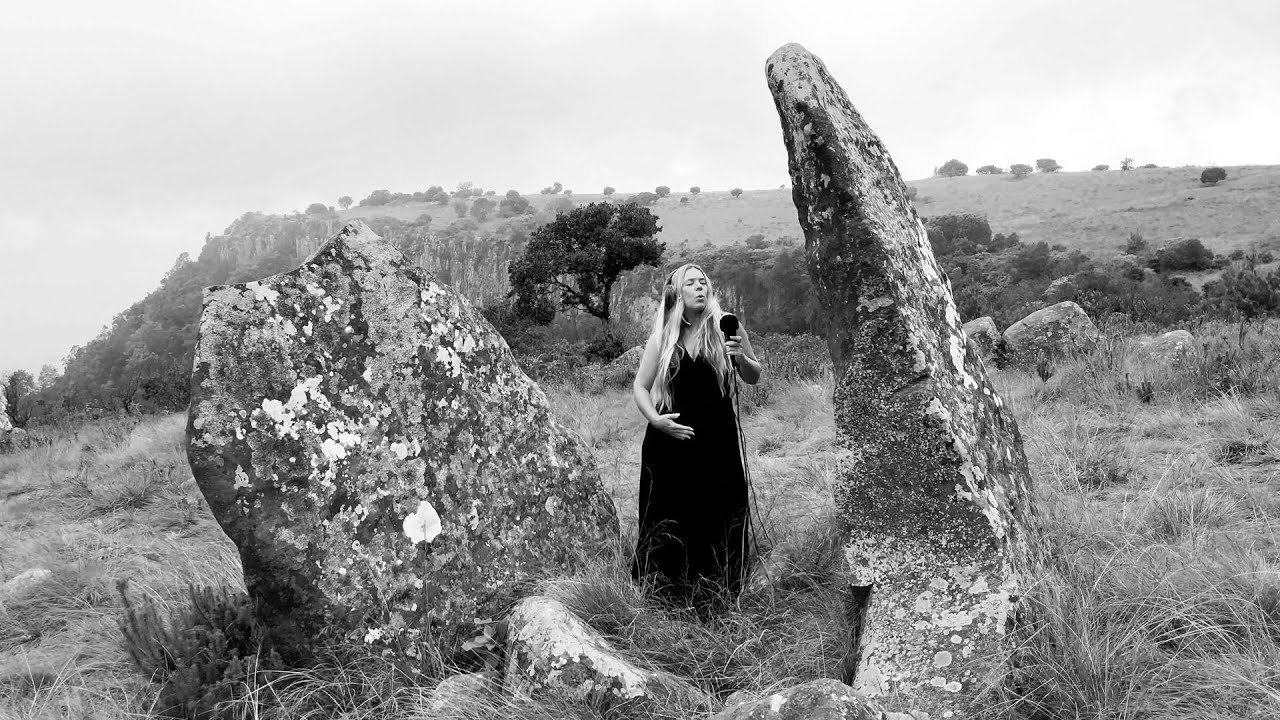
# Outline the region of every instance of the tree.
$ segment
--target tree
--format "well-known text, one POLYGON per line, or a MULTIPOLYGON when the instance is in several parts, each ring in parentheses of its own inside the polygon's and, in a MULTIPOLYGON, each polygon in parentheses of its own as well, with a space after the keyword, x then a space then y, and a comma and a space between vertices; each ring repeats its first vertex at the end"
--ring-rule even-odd
POLYGON ((327 206, 322 203, 316 202, 310 204, 306 209, 305 213, 309 215, 316 214, 323 214, 329 211, 328 210, 327 206))
POLYGON ((603 193, 606 197, 611 195, 615 193, 616 189, 611 186, 605 186, 603 189, 603 193))
POLYGON ((546 187, 541 190, 539 194, 559 194, 563 187, 560 182, 555 182, 552 186, 546 187))
POLYGON ((659 198, 655 193, 646 192, 642 192, 626 199, 626 204, 635 204, 643 206, 651 206, 655 204, 659 198))
POLYGON ((1051 173, 1059 171, 1061 167, 1053 158, 1042 158, 1036 160, 1036 168, 1040 171, 1046 173, 1051 173))
POLYGON ((1215 185, 1219 182, 1226 179, 1227 173, 1222 167, 1211 167, 1205 169, 1200 176, 1200 182, 1205 185, 1215 185))
POLYGON ((935 170, 935 175, 941 177, 957 177, 967 175, 969 169, 967 165, 957 159, 951 159, 935 170))
POLYGON ((464 181, 459 182, 455 190, 452 194, 453 197, 467 198, 471 197, 474 184, 472 181, 464 181))
POLYGON ((608 333, 610 320, 610 296, 613 285, 622 274, 643 265, 659 267, 666 246, 654 239, 658 230, 657 219, 648 209, 631 204, 592 203, 561 215, 533 232, 522 256, 510 264, 509 275, 516 310, 540 324, 548 324, 554 316, 554 309, 548 318, 547 309, 552 306, 552 295, 557 295, 561 309, 577 308, 601 320, 608 333))
POLYGON ((690 194, 695 195, 700 194, 701 190, 700 186, 693 186, 689 189, 690 194))
POLYGON ((507 192, 504 199, 499 202, 499 215, 504 218, 509 218, 528 213, 532 211, 529 201, 525 198, 517 191, 513 189, 507 192))
POLYGON ((670 188, 667 186, 657 186, 655 189, 655 193, 659 199, 664 198, 670 195, 670 188))
POLYGON ((1140 167, 1143 169, 1154 169, 1159 167, 1157 164, 1153 163, 1149 163, 1142 166, 1140 167))
POLYGON ((470 210, 470 215, 480 222, 485 222, 489 217, 494 209, 498 204, 484 196, 473 200, 470 210))
POLYGON ((680 203, 683 205, 687 205, 689 203, 689 199, 688 196, 682 196, 680 199, 680 203))
POLYGON ((1109 171, 1109 164, 1098 164, 1093 167, 1091 171, 1109 171))
POLYGON ((977 174, 989 175, 996 174, 1004 174, 1004 169, 994 165, 989 164, 981 167, 976 170, 977 174))
POLYGON ((740 197, 743 193, 743 190, 740 188, 734 188, 729 192, 735 199, 740 197))
POLYGON ((15 427, 25 428, 31 414, 30 403, 28 396, 36 390, 36 382, 27 370, 16 370, 10 374, 3 384, 3 389, 9 417, 15 427))
POLYGON ((1122 159, 1120 169, 1123 171, 1127 171, 1133 168, 1134 159, 1130 157, 1126 157, 1122 159))
POLYGON ((40 370, 37 379, 37 389, 41 391, 47 390, 53 386, 60 376, 60 372, 51 364, 44 364, 40 370))
POLYGON ((461 218, 467 215, 469 207, 468 201, 460 198, 455 201, 453 205, 457 217, 461 218))
POLYGON ((1032 172, 1032 167, 1028 165, 1019 163, 1020 164, 1014 164, 1010 166, 1010 171, 1016 179, 1022 179, 1032 172))
POLYGON ((344 210, 348 209, 353 203, 353 199, 349 195, 344 195, 338 199, 338 203, 340 207, 344 210))

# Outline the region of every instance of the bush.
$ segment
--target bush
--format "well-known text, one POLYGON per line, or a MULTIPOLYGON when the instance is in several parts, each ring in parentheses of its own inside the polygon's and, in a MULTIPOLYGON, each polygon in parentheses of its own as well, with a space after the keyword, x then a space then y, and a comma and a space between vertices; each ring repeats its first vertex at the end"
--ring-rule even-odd
POLYGON ((118 584, 125 612, 119 623, 128 657, 139 670, 162 683, 156 709, 160 716, 193 720, 209 720, 220 717, 219 704, 245 697, 249 690, 248 681, 270 682, 273 676, 288 668, 275 646, 269 629, 257 619, 256 606, 244 593, 230 591, 226 588, 189 588, 190 605, 177 610, 163 620, 157 605, 146 599, 136 606, 127 594, 125 581, 118 584))
POLYGON ((735 199, 740 197, 743 193, 743 190, 740 188, 734 188, 729 192, 735 199))
POLYGON ((994 165, 989 164, 981 167, 976 170, 976 173, 986 175, 1001 174, 1005 173, 1004 169, 994 165))
POLYGON ((1109 165, 1105 164, 1098 164, 1093 167, 1091 171, 1109 171, 1109 165))
POLYGON ((1122 159, 1120 169, 1124 171, 1132 170, 1134 161, 1133 158, 1127 157, 1122 159))
POLYGON ((504 218, 508 218, 533 212, 529 201, 525 198, 516 190, 509 190, 504 197, 499 203, 499 215, 504 218))
POLYGON ((1225 169, 1218 167, 1212 167, 1204 169, 1200 176, 1200 182, 1205 185, 1215 185, 1219 182, 1226 179, 1227 175, 1225 169))
POLYGON ((1042 158, 1036 160, 1036 167, 1040 172, 1051 173, 1061 170, 1061 166, 1053 158, 1042 158))
POLYGON ((702 189, 698 186, 692 186, 689 191, 691 195, 696 195, 700 193, 702 189))
POLYGON ((657 186, 654 191, 659 199, 664 198, 670 195, 670 188, 667 186, 657 186))
POLYGON ((552 186, 546 187, 541 190, 539 194, 559 194, 563 188, 562 184, 559 182, 555 182, 552 186))
POLYGON ((935 170, 935 176, 944 177, 956 177, 968 175, 968 166, 957 159, 951 159, 935 170))
POLYGON ((655 193, 647 192, 642 192, 638 194, 628 197, 625 202, 628 204, 635 204, 643 207, 647 207, 656 204, 659 198, 655 193))
POLYGON ((680 202, 683 206, 684 205, 688 204, 689 200, 688 196, 683 196, 680 198, 680 202))
POLYGON ((1153 163, 1149 163, 1141 166, 1142 169, 1154 169, 1159 167, 1157 164, 1153 163))
POLYGON ((1174 242, 1157 250, 1149 265, 1153 269, 1161 273, 1180 271, 1200 271, 1212 269, 1215 264, 1214 253, 1203 245, 1199 239, 1193 238, 1174 242))
POLYGON ((1029 165, 1023 164, 1014 164, 1010 166, 1010 171, 1016 179, 1022 179, 1032 172, 1033 168, 1029 165))
POLYGON ((608 196, 613 195, 616 191, 615 187, 610 186, 605 186, 603 189, 603 195, 608 196))

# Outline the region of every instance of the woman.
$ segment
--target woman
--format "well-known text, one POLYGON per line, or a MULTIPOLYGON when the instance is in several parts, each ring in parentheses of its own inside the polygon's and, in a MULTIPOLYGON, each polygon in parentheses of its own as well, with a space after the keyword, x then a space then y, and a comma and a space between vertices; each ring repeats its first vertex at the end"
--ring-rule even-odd
POLYGON ((639 536, 633 576, 657 575, 659 589, 676 601, 704 608, 735 598, 744 582, 748 520, 748 495, 733 399, 734 372, 751 385, 759 380, 762 369, 744 329, 726 339, 718 327, 722 313, 707 275, 696 265, 686 264, 670 273, 633 386, 635 402, 649 423, 642 448, 639 506, 639 536))

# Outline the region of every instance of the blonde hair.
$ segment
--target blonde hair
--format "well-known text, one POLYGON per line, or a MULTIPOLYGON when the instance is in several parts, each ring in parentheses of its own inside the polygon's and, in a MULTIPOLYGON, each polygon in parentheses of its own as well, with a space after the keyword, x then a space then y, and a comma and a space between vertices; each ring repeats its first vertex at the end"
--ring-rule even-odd
POLYGON ((688 263, 679 267, 670 274, 663 290, 663 297, 656 311, 651 337, 657 337, 659 350, 657 372, 650 395, 655 407, 669 409, 672 405, 671 381, 678 368, 677 352, 687 353, 693 358, 705 357, 715 370, 722 394, 728 394, 732 378, 730 366, 726 355, 724 339, 718 325, 719 319, 723 314, 709 277, 697 264, 688 263), (685 306, 682 289, 689 270, 699 270, 707 280, 707 304, 690 335, 688 346, 682 348, 679 344, 685 306))

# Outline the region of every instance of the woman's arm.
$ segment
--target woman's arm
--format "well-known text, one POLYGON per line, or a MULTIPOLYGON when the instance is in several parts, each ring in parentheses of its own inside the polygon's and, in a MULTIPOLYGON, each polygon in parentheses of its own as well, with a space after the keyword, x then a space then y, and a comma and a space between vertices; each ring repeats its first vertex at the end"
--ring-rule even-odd
POLYGON ((726 340, 726 347, 741 378, 748 384, 756 384, 760 379, 763 369, 752 348, 748 334, 744 328, 740 326, 737 334, 726 340))
POLYGON ((633 385, 633 395, 635 403, 648 422, 658 429, 678 439, 687 439, 693 437, 694 432, 691 427, 680 424, 675 420, 679 417, 679 413, 660 414, 654 406, 650 393, 656 378, 659 359, 659 348, 657 335, 651 336, 645 348, 633 385))

